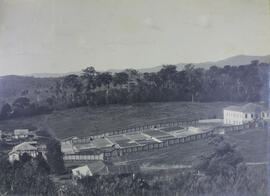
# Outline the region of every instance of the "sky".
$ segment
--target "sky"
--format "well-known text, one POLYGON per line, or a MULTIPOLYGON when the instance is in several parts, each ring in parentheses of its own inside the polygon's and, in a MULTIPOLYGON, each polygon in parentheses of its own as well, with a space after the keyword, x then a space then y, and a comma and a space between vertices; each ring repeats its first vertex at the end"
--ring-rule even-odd
POLYGON ((0 75, 15 74, 21 75, 35 73, 63 73, 77 71, 92 65, 98 70, 133 68, 146 68, 164 64, 193 63, 221 60, 225 58, 240 54, 251 55, 270 55, 270 0, 154 0, 0 0, 0 75))

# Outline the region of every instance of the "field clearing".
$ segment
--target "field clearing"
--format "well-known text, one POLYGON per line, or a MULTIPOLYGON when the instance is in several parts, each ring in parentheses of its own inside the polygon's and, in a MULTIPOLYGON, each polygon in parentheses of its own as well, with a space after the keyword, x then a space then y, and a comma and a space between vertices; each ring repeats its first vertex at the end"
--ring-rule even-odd
POLYGON ((83 107, 70 109, 59 111, 55 111, 50 114, 36 116, 24 118, 10 119, 11 120, 0 121, 0 129, 5 131, 7 130, 11 131, 16 128, 28 128, 40 130, 45 130, 49 132, 54 136, 61 139, 73 136, 86 136, 100 134, 113 131, 114 130, 121 129, 155 123, 172 121, 177 119, 182 121, 203 118, 223 118, 222 113, 222 109, 227 106, 233 104, 228 102, 201 103, 181 102, 159 102, 157 103, 146 103, 127 105, 111 105, 95 107, 83 107))

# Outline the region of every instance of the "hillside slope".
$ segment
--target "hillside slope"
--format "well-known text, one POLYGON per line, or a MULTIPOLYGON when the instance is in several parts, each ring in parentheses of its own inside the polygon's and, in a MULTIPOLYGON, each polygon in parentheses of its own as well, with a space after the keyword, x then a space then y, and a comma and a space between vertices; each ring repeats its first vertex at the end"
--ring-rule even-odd
POLYGON ((215 117, 219 118, 223 118, 223 107, 233 104, 226 102, 202 103, 180 102, 171 102, 165 103, 159 102, 161 103, 149 103, 126 105, 111 105, 95 107, 83 107, 59 111, 55 111, 51 114, 34 116, 33 117, 12 119, 3 121, 0 121, 0 130, 12 130, 15 128, 20 128, 35 127, 40 130, 45 130, 50 132, 50 133, 58 138, 66 138, 72 136, 86 136, 108 132, 119 129, 138 126, 146 124, 172 121, 177 119, 185 121, 188 120, 192 120, 202 118, 211 118, 215 117))

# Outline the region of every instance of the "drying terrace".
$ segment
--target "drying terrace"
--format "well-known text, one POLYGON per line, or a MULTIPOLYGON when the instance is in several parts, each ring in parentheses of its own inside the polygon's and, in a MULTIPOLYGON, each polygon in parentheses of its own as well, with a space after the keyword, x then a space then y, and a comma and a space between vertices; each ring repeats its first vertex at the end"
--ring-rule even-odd
POLYGON ((146 144, 153 143, 159 143, 170 139, 186 137, 187 136, 192 135, 206 131, 207 129, 192 127, 188 128, 176 127, 172 129, 164 128, 157 128, 140 131, 132 132, 128 133, 109 136, 103 136, 105 137, 91 139, 86 142, 67 145, 63 145, 62 148, 63 152, 72 152, 71 148, 74 149, 74 152, 78 152, 97 149, 101 150, 105 150, 112 147, 119 148, 125 148, 138 146, 142 146, 146 144))

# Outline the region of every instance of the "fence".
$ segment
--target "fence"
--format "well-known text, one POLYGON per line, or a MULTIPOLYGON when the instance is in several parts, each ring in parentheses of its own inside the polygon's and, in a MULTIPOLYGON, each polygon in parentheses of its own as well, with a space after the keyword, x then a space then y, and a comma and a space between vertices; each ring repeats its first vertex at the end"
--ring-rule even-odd
POLYGON ((137 127, 130 128, 126 129, 116 130, 112 132, 105 133, 103 134, 80 138, 68 138, 61 141, 63 143, 72 143, 77 144, 84 143, 88 143, 93 139, 106 137, 110 136, 123 134, 133 132, 138 132, 151 129, 158 128, 169 128, 185 126, 196 126, 198 122, 198 120, 192 120, 190 121, 178 121, 172 122, 160 123, 145 125, 137 127))
POLYGON ((109 159, 113 157, 120 156, 122 156, 137 152, 150 151, 164 148, 173 145, 187 143, 193 141, 201 140, 213 135, 218 134, 223 131, 226 132, 239 131, 245 129, 252 128, 258 126, 256 123, 247 123, 242 125, 226 126, 216 127, 208 131, 183 137, 179 138, 177 138, 169 139, 160 143, 154 143, 146 144, 142 146, 128 147, 127 148, 115 149, 110 152, 108 152, 104 153, 104 159, 108 160, 109 159))
MULTIPOLYGON (((208 131, 187 136, 179 138, 178 137, 155 143, 151 143, 143 145, 130 147, 115 149, 109 152, 104 152, 98 155, 86 155, 74 154, 64 155, 64 160, 67 161, 74 161, 95 160, 108 160, 114 157, 128 155, 132 153, 136 153, 145 151, 149 151, 156 150, 168 147, 169 146, 186 143, 199 140, 204 139, 210 136, 221 133, 222 132, 236 132, 245 129, 257 127, 259 126, 259 124, 254 122, 250 122, 242 125, 224 126, 216 127, 208 131)), ((83 137, 82 141, 87 141, 87 139, 83 137)))

